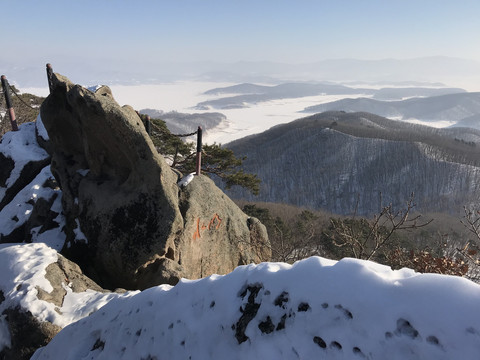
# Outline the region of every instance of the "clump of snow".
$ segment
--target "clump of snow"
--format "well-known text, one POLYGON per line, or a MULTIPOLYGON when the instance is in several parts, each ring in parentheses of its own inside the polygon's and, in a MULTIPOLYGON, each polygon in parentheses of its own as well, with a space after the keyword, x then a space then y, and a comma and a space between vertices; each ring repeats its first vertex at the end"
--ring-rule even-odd
POLYGON ((49 157, 48 153, 38 145, 35 135, 35 122, 31 122, 19 125, 19 131, 12 131, 5 133, 0 142, 0 151, 5 157, 10 158, 14 161, 15 166, 6 182, 6 187, 0 187, 0 202, 3 198, 7 188, 11 186, 19 178, 21 171, 28 162, 33 161, 40 161, 49 157))
POLYGON ((37 117, 35 124, 36 124, 36 129, 38 134, 43 140, 48 141, 49 139, 49 137, 45 127, 42 121, 40 114, 37 117))
POLYGON ((177 184, 180 188, 184 188, 185 187, 194 179, 195 173, 191 173, 181 178, 180 181, 179 180, 177 184))
POLYGON ((77 219, 75 219, 76 226, 73 230, 73 231, 75 235, 75 241, 83 242, 84 243, 88 243, 88 240, 85 235, 81 230, 79 220, 77 219))
POLYGON ((96 85, 92 85, 94 86, 87 87, 88 90, 94 93, 103 86, 98 84, 96 85))
POLYGON ((393 271, 388 267, 365 261, 346 259, 336 262, 316 257, 312 257, 292 265, 277 263, 243 266, 224 276, 214 275, 198 281, 183 280, 174 287, 164 286, 153 287, 131 297, 115 299, 90 316, 65 328, 45 348, 37 350, 32 360, 53 359, 56 354, 62 354, 63 359, 254 359, 313 359, 317 358, 340 359, 436 359, 477 359, 480 352, 480 286, 465 279, 451 276, 420 274, 408 269, 393 271))
MULTIPOLYGON (((123 294, 111 293, 101 293, 91 290, 80 293, 74 293, 66 283, 64 288, 67 292, 61 307, 57 307, 53 304, 37 298, 38 287, 50 293, 53 289, 50 283, 45 277, 47 265, 56 262, 58 258, 57 251, 42 243, 33 243, 31 244, 0 244, 0 287, 5 299, 0 305, 0 315, 6 308, 21 306, 25 311, 29 311, 40 321, 49 321, 56 325, 63 327, 82 318, 99 309, 111 300, 115 298, 131 296, 137 292, 131 292, 123 294)), ((5 346, 9 346, 10 335, 4 318, 0 318, 0 351, 5 346)))

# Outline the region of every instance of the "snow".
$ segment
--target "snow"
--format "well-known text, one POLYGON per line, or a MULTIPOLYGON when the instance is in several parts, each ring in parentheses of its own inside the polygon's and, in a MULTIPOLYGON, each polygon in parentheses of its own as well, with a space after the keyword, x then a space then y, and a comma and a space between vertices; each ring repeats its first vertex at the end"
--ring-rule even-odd
POLYGON ((101 85, 97 85, 99 84, 95 85, 94 85, 87 88, 90 91, 94 93, 103 86, 101 85))
POLYGON ((11 202, 4 207, 0 213, 0 233, 5 234, 9 234, 12 230, 21 225, 30 217, 28 216, 33 208, 32 204, 29 200, 35 200, 40 197, 42 197, 48 200, 52 197, 55 191, 49 188, 42 188, 41 186, 51 174, 48 166, 41 171, 32 182, 19 192, 11 202))
POLYGON ((49 137, 45 127, 41 119, 40 113, 37 117, 36 122, 36 129, 38 134, 43 140, 48 141, 49 139, 49 137))
POLYGON ((183 177, 180 180, 177 184, 180 188, 184 188, 185 187, 194 179, 195 173, 191 173, 183 177))
POLYGON ((405 121, 413 124, 422 125, 428 126, 436 128, 444 128, 449 127, 456 124, 458 122, 454 121, 443 120, 435 121, 424 121, 417 119, 406 119, 405 121))
POLYGON ((19 178, 21 170, 30 161, 40 161, 48 158, 48 153, 38 145, 35 135, 35 121, 18 126, 20 131, 11 131, 4 134, 0 143, 0 152, 6 157, 10 158, 14 161, 15 166, 6 182, 6 187, 0 187, 0 202, 5 195, 6 189, 12 185, 19 178))
MULTIPOLYGON (((223 83, 192 81, 184 81, 157 85, 137 85, 133 86, 121 85, 114 85, 110 86, 114 97, 120 105, 127 104, 138 110, 146 108, 161 110, 166 112, 173 111, 184 113, 191 113, 220 112, 227 117, 226 123, 212 131, 205 130, 203 137, 204 143, 218 143, 223 144, 250 135, 262 132, 276 125, 290 122, 305 115, 298 113, 306 107, 343 99, 346 95, 321 95, 290 99, 273 100, 254 104, 247 104, 247 107, 239 109, 216 109, 198 110, 194 108, 198 103, 230 95, 204 95, 205 91, 215 88, 235 85, 238 83, 223 83)), ((351 98, 366 96, 359 94, 347 96, 351 98)))
MULTIPOLYGON (((263 132, 276 125, 287 123, 307 115, 300 112, 307 107, 335 101, 347 98, 370 97, 370 95, 360 94, 336 95, 320 95, 289 99, 274 100, 252 104, 245 104, 247 107, 236 109, 214 109, 198 110, 193 108, 199 103, 235 94, 205 95, 204 92, 212 89, 236 85, 238 83, 193 81, 178 81, 169 83, 150 85, 110 85, 114 97, 120 105, 127 104, 138 110, 147 108, 161 110, 165 112, 174 111, 182 113, 191 113, 220 112, 227 117, 226 122, 212 131, 205 130, 203 137, 205 143, 215 143, 224 144, 243 137, 263 132)), ((424 121, 417 119, 407 119, 408 122, 440 128, 450 126, 452 122, 444 121, 424 121)), ((24 91, 40 95, 46 90, 31 88, 24 91)), ((96 91, 101 85, 95 85, 87 88, 92 91, 96 91)), ((363 88, 379 88, 379 86, 367 86, 363 84, 363 88)), ((400 118, 391 117, 393 119, 404 120, 400 118)))
POLYGON ((212 96, 204 95, 204 92, 213 88, 222 87, 233 85, 233 83, 203 82, 190 81, 180 81, 176 82, 153 85, 111 85, 110 88, 116 101, 121 105, 127 104, 138 110, 149 108, 161 110, 167 112, 172 111, 176 111, 180 112, 188 109, 191 113, 191 108, 199 102, 212 99, 212 96))
POLYGON ((33 204, 40 198, 50 201, 55 196, 51 209, 59 215, 54 219, 60 226, 40 233, 40 227, 32 228, 32 242, 40 242, 45 243, 56 250, 60 251, 64 244, 66 236, 62 229, 65 223, 65 219, 62 210, 61 200, 62 196, 61 190, 41 186, 49 179, 54 179, 49 166, 45 166, 30 184, 17 193, 13 200, 4 207, 0 212, 0 235, 7 235, 27 221, 33 208, 33 204))
MULTIPOLYGON (((64 288, 67 292, 62 307, 57 307, 51 303, 37 298, 38 288, 50 293, 53 289, 50 283, 45 277, 47 265, 57 261, 58 255, 57 251, 42 243, 33 243, 31 244, 0 244, 0 289, 6 299, 0 303, 0 315, 5 309, 19 305, 24 309, 31 312, 39 321, 49 321, 56 325, 63 327, 87 316, 100 308, 114 298, 133 296, 136 292, 128 292, 123 294, 111 293, 102 293, 90 290, 80 293, 75 293, 64 283, 64 288)), ((8 346, 10 342, 10 337, 4 316, 0 320, 0 352, 3 346, 8 346)))
POLYGON ((233 272, 223 276, 215 275, 196 281, 183 280, 174 287, 164 285, 151 288, 131 296, 113 299, 98 311, 67 327, 56 336, 47 347, 37 350, 32 360, 58 359, 58 354, 62 354, 62 359, 226 359, 309 359, 317 358, 340 359, 477 359, 480 352, 480 286, 465 279, 451 276, 417 273, 408 269, 393 271, 388 267, 371 262, 345 258, 338 262, 318 257, 312 257, 290 265, 282 263, 266 263, 238 267, 233 272))
POLYGON ((80 228, 80 224, 78 219, 75 219, 76 227, 73 231, 74 232, 76 241, 79 241, 84 243, 88 243, 88 241, 86 237, 80 228))
MULTIPOLYGON (((47 184, 55 182, 49 166, 47 164, 30 183, 17 193, 13 199, 0 210, 0 236, 7 236, 27 222, 34 208, 34 204, 40 199, 52 203, 50 210, 58 215, 52 220, 59 225, 47 230, 39 226, 32 228, 30 233, 31 237, 30 241, 34 243, 43 243, 58 251, 63 248, 66 238, 64 231, 66 222, 62 206, 62 191, 58 188, 52 188, 47 184)), ((14 168, 6 183, 7 187, 0 187, 1 200, 4 195, 8 186, 10 186, 18 179, 25 164, 31 162, 45 159, 49 155, 38 144, 35 137, 35 128, 44 139, 48 139, 46 132, 43 136, 44 127, 39 116, 36 122, 22 124, 17 132, 9 132, 4 135, 0 144, 0 151, 5 156, 14 159, 14 168)), ((86 242, 86 238, 78 226, 74 229, 75 241, 86 242)), ((88 169, 79 171, 84 176, 88 173, 88 169)))

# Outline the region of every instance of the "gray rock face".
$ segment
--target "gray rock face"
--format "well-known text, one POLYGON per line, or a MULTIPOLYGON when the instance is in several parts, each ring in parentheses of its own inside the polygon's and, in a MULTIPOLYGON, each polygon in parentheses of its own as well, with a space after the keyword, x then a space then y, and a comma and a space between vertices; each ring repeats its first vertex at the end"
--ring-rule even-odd
MULTIPOLYGON (((225 273, 238 265, 260 260, 252 246, 246 216, 231 202, 221 200, 225 195, 206 179, 199 176, 179 198, 179 189, 176 184, 179 177, 156 151, 137 113, 129 106, 119 107, 107 87, 100 88, 95 93, 71 82, 60 75, 54 74, 54 90, 41 106, 41 116, 53 147, 51 169, 63 192, 62 203, 70 235, 63 252, 81 264, 85 271, 105 287, 144 288, 163 283, 175 283, 182 277, 196 278, 216 272, 225 273), (83 232, 86 242, 73 242, 73 233, 83 232), (193 236, 198 225, 202 243, 193 236), (195 192, 195 183, 205 187, 195 192), (216 233, 224 227, 226 231, 216 233)), ((260 243, 268 243, 267 238, 261 238, 260 243)))
POLYGON ((11 347, 3 349, 0 353, 0 359, 28 360, 39 347, 47 345, 50 341, 62 328, 48 322, 41 322, 32 315, 29 311, 25 311, 19 307, 6 309, 3 313, 7 320, 11 338, 11 347))
POLYGON ((175 248, 168 248, 165 258, 158 258, 140 269, 140 273, 148 273, 140 285, 140 289, 158 277, 157 273, 161 271, 163 277, 170 278, 175 277, 175 272, 180 272, 183 277, 193 279, 207 276, 216 273, 226 274, 239 265, 262 261, 271 257, 270 249, 265 228, 259 221, 244 214, 207 176, 195 176, 192 182, 179 193, 179 207, 182 213, 184 224, 182 235, 175 240, 175 248))
POLYGON ((60 255, 59 256, 57 262, 51 263, 46 269, 46 273, 45 278, 49 281, 54 290, 49 293, 37 286, 37 295, 38 299, 47 301, 54 304, 58 307, 62 306, 64 298, 67 292, 61 283, 68 283, 73 292, 77 292, 78 293, 86 291, 88 289, 100 292, 104 292, 104 290, 92 280, 84 275, 79 266, 71 261, 60 255))

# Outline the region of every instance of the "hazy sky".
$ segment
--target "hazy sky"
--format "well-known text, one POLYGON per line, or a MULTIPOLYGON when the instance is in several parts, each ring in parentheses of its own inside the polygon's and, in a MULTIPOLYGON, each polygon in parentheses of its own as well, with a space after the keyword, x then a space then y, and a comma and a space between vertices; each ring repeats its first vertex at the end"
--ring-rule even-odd
POLYGON ((0 0, 2 17, 1 21, 2 45, 0 60, 11 62, 40 60, 46 62, 62 61, 70 57, 95 58, 128 64, 134 59, 151 58, 167 61, 183 61, 212 60, 230 62, 241 60, 254 61, 266 60, 293 63, 312 62, 323 59, 352 58, 366 59, 403 58, 443 55, 480 61, 480 0, 474 0, 290 0, 170 0, 116 0, 0 0))

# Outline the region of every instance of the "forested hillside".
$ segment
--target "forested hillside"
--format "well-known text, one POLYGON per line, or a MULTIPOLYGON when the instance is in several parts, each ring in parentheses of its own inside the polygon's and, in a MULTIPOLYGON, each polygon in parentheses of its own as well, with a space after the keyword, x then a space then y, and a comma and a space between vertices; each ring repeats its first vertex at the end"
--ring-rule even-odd
POLYGON ((322 209, 341 214, 350 214, 356 210, 361 214, 371 214, 377 212, 382 204, 391 202, 401 207, 414 192, 418 210, 457 213, 463 212, 463 206, 476 202, 480 194, 480 131, 465 128, 439 129, 393 121, 367 113, 326 112, 275 127, 261 134, 238 140, 227 145, 238 156, 246 156, 244 171, 257 174, 262 181, 259 197, 254 197, 241 189, 228 190, 229 196, 251 200, 281 202, 318 209, 322 209))

